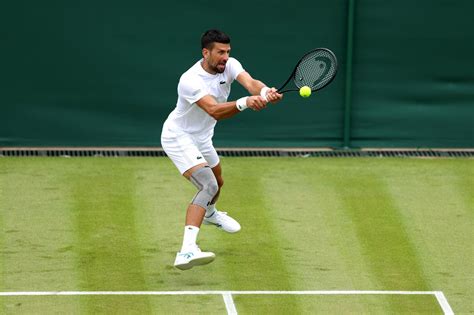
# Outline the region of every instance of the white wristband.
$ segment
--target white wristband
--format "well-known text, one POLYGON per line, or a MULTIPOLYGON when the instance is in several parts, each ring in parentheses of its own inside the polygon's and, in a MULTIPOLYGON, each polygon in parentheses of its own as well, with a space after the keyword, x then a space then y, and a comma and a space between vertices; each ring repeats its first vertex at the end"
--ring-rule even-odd
POLYGON ((265 86, 265 87, 262 88, 260 92, 260 96, 264 98, 267 101, 266 95, 268 90, 270 90, 270 88, 269 88, 265 86))
POLYGON ((247 95, 247 97, 243 97, 237 100, 236 102, 236 106, 239 111, 242 111, 248 108, 247 104, 246 104, 248 97, 247 95))

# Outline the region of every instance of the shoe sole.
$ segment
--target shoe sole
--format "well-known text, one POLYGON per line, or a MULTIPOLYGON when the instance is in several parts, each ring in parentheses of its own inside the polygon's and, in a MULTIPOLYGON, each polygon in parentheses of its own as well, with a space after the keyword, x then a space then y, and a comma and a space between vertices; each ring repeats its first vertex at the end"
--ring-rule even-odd
POLYGON ((215 258, 215 256, 209 256, 207 257, 202 257, 192 260, 185 264, 175 265, 174 266, 179 269, 182 270, 188 270, 194 267, 211 263, 215 258))

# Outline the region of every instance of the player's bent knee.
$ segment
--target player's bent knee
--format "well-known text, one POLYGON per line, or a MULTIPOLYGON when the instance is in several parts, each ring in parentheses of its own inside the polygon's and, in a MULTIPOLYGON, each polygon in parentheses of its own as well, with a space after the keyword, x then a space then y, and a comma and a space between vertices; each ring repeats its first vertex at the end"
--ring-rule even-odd
POLYGON ((216 195, 219 189, 218 183, 215 179, 214 181, 210 182, 208 186, 207 185, 207 190, 210 196, 211 194, 212 196, 211 200, 215 195, 216 195))
POLYGON ((190 203, 206 208, 210 204, 212 200, 219 190, 219 186, 214 174, 211 169, 207 166, 206 166, 196 171, 190 176, 190 180, 199 190, 190 203))

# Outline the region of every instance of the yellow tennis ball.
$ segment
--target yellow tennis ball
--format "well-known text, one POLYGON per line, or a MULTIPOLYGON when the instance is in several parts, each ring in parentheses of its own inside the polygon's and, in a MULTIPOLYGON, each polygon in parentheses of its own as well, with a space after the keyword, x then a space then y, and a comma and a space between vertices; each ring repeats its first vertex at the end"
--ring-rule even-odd
POLYGON ((304 86, 300 88, 299 93, 301 97, 306 98, 310 96, 311 94, 311 90, 309 86, 304 86))

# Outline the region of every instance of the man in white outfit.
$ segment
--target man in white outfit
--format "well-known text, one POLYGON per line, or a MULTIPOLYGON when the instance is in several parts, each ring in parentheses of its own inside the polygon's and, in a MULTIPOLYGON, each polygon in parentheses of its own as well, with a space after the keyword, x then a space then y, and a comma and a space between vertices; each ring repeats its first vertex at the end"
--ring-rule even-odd
POLYGON ((174 266, 183 270, 212 262, 215 257, 214 253, 201 251, 196 243, 197 238, 201 224, 212 224, 227 232, 232 233, 238 232, 241 228, 239 223, 224 212, 218 211, 215 206, 223 183, 220 161, 212 142, 214 130, 217 120, 229 118, 248 108, 257 111, 264 109, 268 102, 277 103, 282 97, 275 88, 268 88, 264 83, 251 77, 249 73, 245 71, 239 61, 229 56, 231 48, 229 36, 218 30, 208 30, 201 37, 202 54, 203 58, 197 62, 181 76, 178 86, 178 98, 176 107, 169 115, 163 126, 161 138, 162 147, 184 177, 188 179, 197 187, 198 191, 187 208, 184 237, 181 250, 177 254, 174 266), (238 81, 251 95, 231 102, 227 101, 234 80, 238 81))

